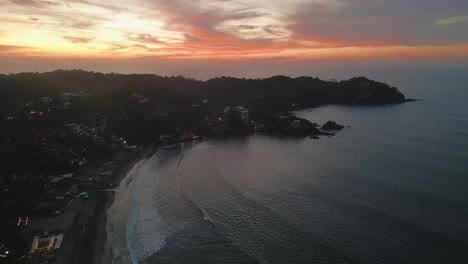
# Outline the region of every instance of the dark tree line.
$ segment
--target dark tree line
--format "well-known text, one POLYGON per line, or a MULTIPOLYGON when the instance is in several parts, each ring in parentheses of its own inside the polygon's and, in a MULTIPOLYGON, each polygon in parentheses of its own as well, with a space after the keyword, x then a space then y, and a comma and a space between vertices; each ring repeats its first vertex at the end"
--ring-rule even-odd
MULTIPOLYGON (((94 118, 97 114, 107 117, 107 133, 117 135, 126 139, 132 144, 141 145, 156 141, 161 134, 192 132, 202 134, 207 130, 205 119, 211 113, 220 111, 225 106, 242 105, 249 108, 251 119, 262 124, 271 124, 273 115, 295 109, 327 104, 377 104, 398 103, 406 101, 405 96, 394 87, 362 77, 337 82, 327 81, 311 77, 292 78, 284 76, 275 76, 263 79, 252 79, 221 77, 204 81, 180 77, 165 77, 149 74, 107 74, 77 70, 67 71, 60 70, 52 72, 0 75, 0 112, 2 116, 0 123, 0 157, 3 161, 1 169, 7 172, 13 172, 15 168, 56 167, 72 157, 55 153, 44 153, 40 151, 37 133, 45 129, 55 129, 60 124, 67 122, 83 123, 93 127, 94 118), (36 119, 27 119, 24 115, 13 121, 4 118, 11 114, 18 114, 19 104, 24 104, 29 102, 35 102, 32 109, 46 113, 43 117, 36 119), (68 108, 59 108, 61 94, 68 92, 82 92, 83 96, 68 108), (41 105, 41 97, 50 97, 54 99, 54 106, 41 105), (139 103, 132 99, 135 93, 149 100, 144 103, 139 103)), ((74 139, 60 138, 55 143, 63 145, 86 146, 86 155, 93 155, 97 158, 105 154, 105 151, 88 142, 74 139)))

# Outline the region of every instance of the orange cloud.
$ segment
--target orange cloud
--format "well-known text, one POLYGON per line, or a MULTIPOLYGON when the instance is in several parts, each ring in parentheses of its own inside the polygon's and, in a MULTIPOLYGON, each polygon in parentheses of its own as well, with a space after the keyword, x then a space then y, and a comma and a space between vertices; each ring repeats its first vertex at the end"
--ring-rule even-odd
MULTIPOLYGON (((247 60, 277 58, 295 60, 377 58, 468 58, 468 40, 460 39, 459 34, 453 34, 453 40, 444 35, 445 39, 433 41, 432 36, 438 28, 429 23, 414 35, 420 34, 418 41, 406 40, 401 22, 392 20, 387 16, 365 15, 354 7, 358 4, 369 2, 368 6, 377 10, 384 7, 369 0, 293 0, 289 1, 269 0, 220 1, 214 0, 175 0, 171 1, 117 0, 111 4, 101 4, 94 0, 79 1, 57 0, 13 0, 2 5, 0 16, 2 27, 0 34, 0 56, 36 57, 111 58, 115 59, 138 58, 148 58, 212 60, 247 60), (432 37, 426 41, 423 32, 432 37)), ((458 24, 466 17, 456 17, 439 21, 439 24, 458 24)), ((397 8, 400 0, 396 0, 391 8, 397 8)), ((423 26, 408 24, 408 28, 423 26)))

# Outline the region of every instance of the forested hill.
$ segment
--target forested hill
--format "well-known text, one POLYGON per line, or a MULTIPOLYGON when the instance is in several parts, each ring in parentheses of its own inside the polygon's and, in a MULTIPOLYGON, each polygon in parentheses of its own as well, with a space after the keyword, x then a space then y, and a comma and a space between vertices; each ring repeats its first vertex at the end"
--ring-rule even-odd
POLYGON ((32 172, 49 174, 73 171, 83 160, 92 161, 104 158, 117 150, 126 149, 130 146, 142 146, 154 143, 176 142, 202 136, 219 136, 257 132, 275 135, 313 135, 322 134, 311 121, 300 119, 288 113, 293 110, 326 104, 381 104, 400 103, 406 101, 405 96, 394 87, 362 77, 337 82, 308 77, 291 78, 284 76, 275 76, 263 79, 247 79, 223 77, 203 81, 180 77, 164 77, 148 74, 130 75, 97 73, 78 70, 69 71, 60 70, 52 72, 0 75, 0 158, 4 161, 0 165, 0 175, 25 174, 32 172), (230 112, 229 107, 241 105, 249 115, 241 124, 230 112))
POLYGON ((311 77, 304 77, 292 78, 284 76, 275 76, 263 79, 250 79, 226 77, 221 77, 203 81, 181 77, 165 77, 149 74, 107 74, 74 70, 69 71, 59 70, 53 72, 39 73, 24 73, 4 75, 0 75, 0 103, 3 108, 35 100, 39 97, 55 97, 66 92, 76 92, 80 91, 107 100, 118 99, 119 96, 128 96, 129 93, 138 92, 176 105, 197 102, 205 98, 218 105, 231 105, 238 104, 250 107, 263 107, 287 110, 292 104, 301 107, 335 103, 340 104, 377 104, 398 103, 406 101, 405 96, 394 87, 362 77, 358 77, 337 82, 323 80, 311 77))

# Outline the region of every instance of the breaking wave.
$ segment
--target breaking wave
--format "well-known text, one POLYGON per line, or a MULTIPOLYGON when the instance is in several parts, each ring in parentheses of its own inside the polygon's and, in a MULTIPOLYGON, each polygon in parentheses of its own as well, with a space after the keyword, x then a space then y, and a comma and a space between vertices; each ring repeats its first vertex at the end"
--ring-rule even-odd
POLYGON ((162 220, 158 210, 154 205, 154 196, 160 181, 160 176, 158 171, 153 170, 153 165, 158 163, 162 156, 165 148, 159 151, 142 167, 133 183, 130 200, 131 208, 126 230, 127 247, 132 263, 138 263, 143 260, 159 251, 164 245, 167 237, 173 234, 176 230, 162 220))

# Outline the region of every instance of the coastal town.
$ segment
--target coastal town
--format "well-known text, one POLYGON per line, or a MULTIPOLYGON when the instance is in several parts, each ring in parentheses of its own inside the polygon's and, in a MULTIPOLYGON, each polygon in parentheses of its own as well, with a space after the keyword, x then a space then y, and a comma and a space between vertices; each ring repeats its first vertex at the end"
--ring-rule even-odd
MULTIPOLYGON (((100 247, 86 247, 87 243, 104 239, 105 211, 116 187, 131 162, 152 153, 159 146, 181 142, 213 138, 250 135, 254 133, 265 133, 281 137, 290 136, 312 137, 329 136, 345 127, 331 121, 322 126, 294 116, 290 111, 324 103, 341 103, 343 91, 336 88, 332 95, 338 98, 319 99, 310 95, 311 104, 305 104, 299 89, 297 94, 289 92, 287 98, 277 91, 276 85, 269 84, 268 93, 253 89, 237 99, 230 97, 228 87, 252 85, 252 83, 236 84, 239 80, 214 80, 217 89, 204 91, 199 88, 201 82, 178 78, 172 79, 156 79, 160 82, 183 82, 188 82, 197 92, 189 98, 163 91, 154 92, 151 86, 142 88, 132 84, 131 88, 103 93, 99 90, 82 89, 78 86, 70 91, 52 93, 38 89, 34 98, 26 97, 24 101, 5 104, 0 113, 1 121, 0 144, 3 162, 2 174, 0 180, 0 204, 4 213, 1 217, 0 263, 92 263, 102 253, 100 247), (218 93, 224 88, 223 94, 218 93)), ((396 89, 367 79, 361 79, 356 90, 360 101, 374 103, 397 103, 406 101, 396 89), (381 92, 390 94, 389 99, 380 99, 381 92)), ((92 74, 84 72, 57 72, 57 76, 92 74)), ((35 83, 24 76, 11 76, 29 84, 35 83)), ((124 78, 110 75, 99 78, 124 78)), ((310 78, 310 88, 317 81, 310 78)), ((278 78, 277 82, 294 80, 278 78)), ((72 81, 64 81, 72 86, 77 84, 72 81)), ((338 86, 332 82, 319 83, 338 86)), ((319 89, 318 95, 327 98, 319 89)))
MULTIPOLYGON (((65 110, 72 109, 84 94, 80 93, 62 93, 59 98, 43 97, 38 101, 18 105, 16 109, 3 117, 8 123, 36 123, 47 124, 47 126, 39 125, 32 135, 35 144, 44 152, 61 159, 63 163, 47 172, 41 172, 39 176, 34 172, 27 173, 14 173, 1 178, 2 196, 2 205, 11 212, 5 224, 11 235, 9 241, 1 241, 0 262, 15 261, 22 263, 52 263, 51 261, 74 254, 74 250, 78 248, 90 231, 93 219, 97 213, 102 214, 105 208, 100 207, 98 212, 92 212, 97 209, 97 200, 107 192, 112 192, 113 182, 121 169, 121 164, 131 158, 138 156, 144 147, 130 144, 123 138, 108 129, 105 115, 95 114, 88 123, 75 122, 74 120, 55 122, 65 110), (97 151, 102 152, 102 160, 93 157, 97 151)), ((224 134, 235 124, 237 129, 249 129, 250 125, 249 110, 241 106, 228 106, 219 111, 212 113, 204 119, 211 135, 224 134)), ((199 139, 202 135, 176 128, 175 133, 160 133, 150 145, 165 144, 199 139)), ((129 102, 136 104, 149 104, 151 99, 141 94, 135 93, 128 97, 129 102)), ((158 112, 157 117, 168 118, 170 114, 158 112)), ((207 101, 202 101, 199 105, 194 104, 192 108, 200 108, 207 101)))

